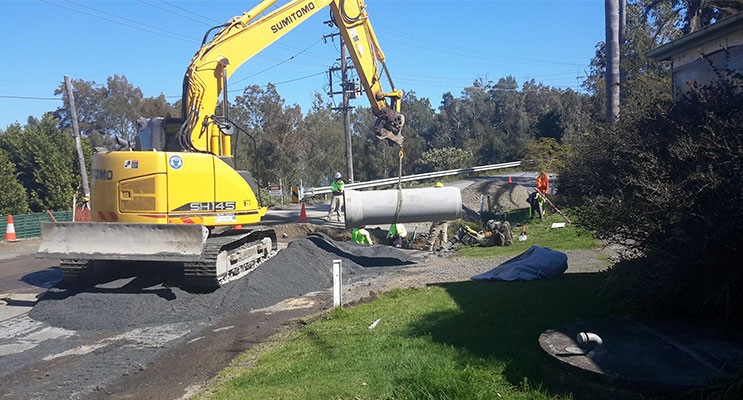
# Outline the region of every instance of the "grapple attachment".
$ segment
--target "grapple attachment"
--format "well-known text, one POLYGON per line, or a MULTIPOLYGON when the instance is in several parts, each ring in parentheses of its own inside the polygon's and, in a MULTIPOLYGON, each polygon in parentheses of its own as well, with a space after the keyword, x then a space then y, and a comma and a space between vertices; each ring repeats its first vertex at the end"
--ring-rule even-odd
POLYGON ((374 131, 380 140, 385 139, 402 146, 404 138, 402 135, 402 129, 405 122, 405 118, 403 114, 396 111, 389 107, 385 107, 380 115, 378 115, 374 127, 374 131))

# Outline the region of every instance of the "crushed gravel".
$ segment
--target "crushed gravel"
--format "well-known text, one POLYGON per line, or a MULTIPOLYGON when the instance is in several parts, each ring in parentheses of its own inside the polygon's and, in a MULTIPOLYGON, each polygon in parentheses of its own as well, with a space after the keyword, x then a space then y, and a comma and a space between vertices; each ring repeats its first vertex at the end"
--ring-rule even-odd
POLYGON ((244 278, 229 283, 211 293, 191 293, 174 285, 170 285, 155 275, 131 277, 100 284, 82 291, 74 291, 57 288, 50 289, 33 309, 29 315, 36 320, 67 329, 100 331, 126 329, 158 324, 214 320, 227 314, 243 312, 272 305, 282 300, 308 293, 327 289, 332 286, 332 259, 343 259, 345 281, 356 280, 375 272, 373 267, 391 267, 408 265, 425 259, 421 252, 405 251, 382 245, 364 246, 347 242, 338 242, 321 233, 313 233, 307 238, 293 241, 289 245, 244 278))
MULTIPOLYGON (((500 181, 482 181, 469 186, 462 190, 462 196, 463 206, 468 209, 476 212, 480 212, 481 195, 487 196, 491 196, 491 204, 493 208, 510 209, 528 208, 529 206, 527 199, 531 191, 522 185, 515 183, 508 183, 500 181)), ((485 205, 487 208, 487 199, 485 199, 485 205)))

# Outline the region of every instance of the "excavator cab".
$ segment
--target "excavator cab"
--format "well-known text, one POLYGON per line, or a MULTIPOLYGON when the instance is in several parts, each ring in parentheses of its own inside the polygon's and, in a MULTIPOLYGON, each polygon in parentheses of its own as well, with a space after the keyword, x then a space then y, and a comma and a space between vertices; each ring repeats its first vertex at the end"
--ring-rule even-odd
POLYGON ((133 149, 135 151, 185 151, 178 143, 177 137, 178 131, 183 124, 183 120, 178 118, 160 117, 155 118, 140 118, 137 122, 137 133, 133 149))

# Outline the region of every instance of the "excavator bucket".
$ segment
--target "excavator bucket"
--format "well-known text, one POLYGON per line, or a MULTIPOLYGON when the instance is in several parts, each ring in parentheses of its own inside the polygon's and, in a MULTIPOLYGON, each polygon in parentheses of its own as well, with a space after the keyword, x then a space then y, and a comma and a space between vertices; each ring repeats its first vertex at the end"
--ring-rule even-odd
POLYGON ((84 260, 168 261, 183 262, 200 260, 208 234, 207 228, 202 225, 192 224, 151 224, 129 223, 105 223, 101 222, 85 223, 41 223, 41 244, 35 257, 84 260))

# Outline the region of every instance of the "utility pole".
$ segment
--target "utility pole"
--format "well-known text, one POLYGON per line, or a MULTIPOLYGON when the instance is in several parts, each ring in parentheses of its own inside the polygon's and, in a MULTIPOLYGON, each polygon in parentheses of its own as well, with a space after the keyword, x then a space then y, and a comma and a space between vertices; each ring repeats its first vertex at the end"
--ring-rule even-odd
MULTIPOLYGON (((348 70, 355 67, 349 66, 346 54, 346 47, 344 41, 339 36, 340 44, 340 67, 329 67, 329 74, 330 88, 329 95, 342 94, 342 99, 341 106, 332 108, 335 111, 339 111, 343 113, 343 120, 346 150, 347 178, 351 184, 354 180, 352 146, 352 134, 349 124, 349 111, 355 107, 349 106, 349 100, 359 97, 360 85, 355 81, 348 80, 348 70), (341 71, 341 91, 337 92, 333 90, 333 72, 341 71)), ((332 41, 339 33, 332 34, 323 36, 323 39, 331 38, 332 41)))
POLYGON ((619 114, 620 87, 619 84, 619 65, 620 61, 619 44, 619 0, 605 0, 605 8, 606 38, 605 45, 606 67, 605 77, 606 95, 606 122, 613 123, 619 114))
POLYGON ((68 99, 68 110, 72 121, 73 135, 78 156, 84 196, 84 207, 89 208, 89 204, 90 192, 84 156, 81 145, 81 141, 73 91, 69 76, 65 75, 64 78, 66 91, 68 99))

